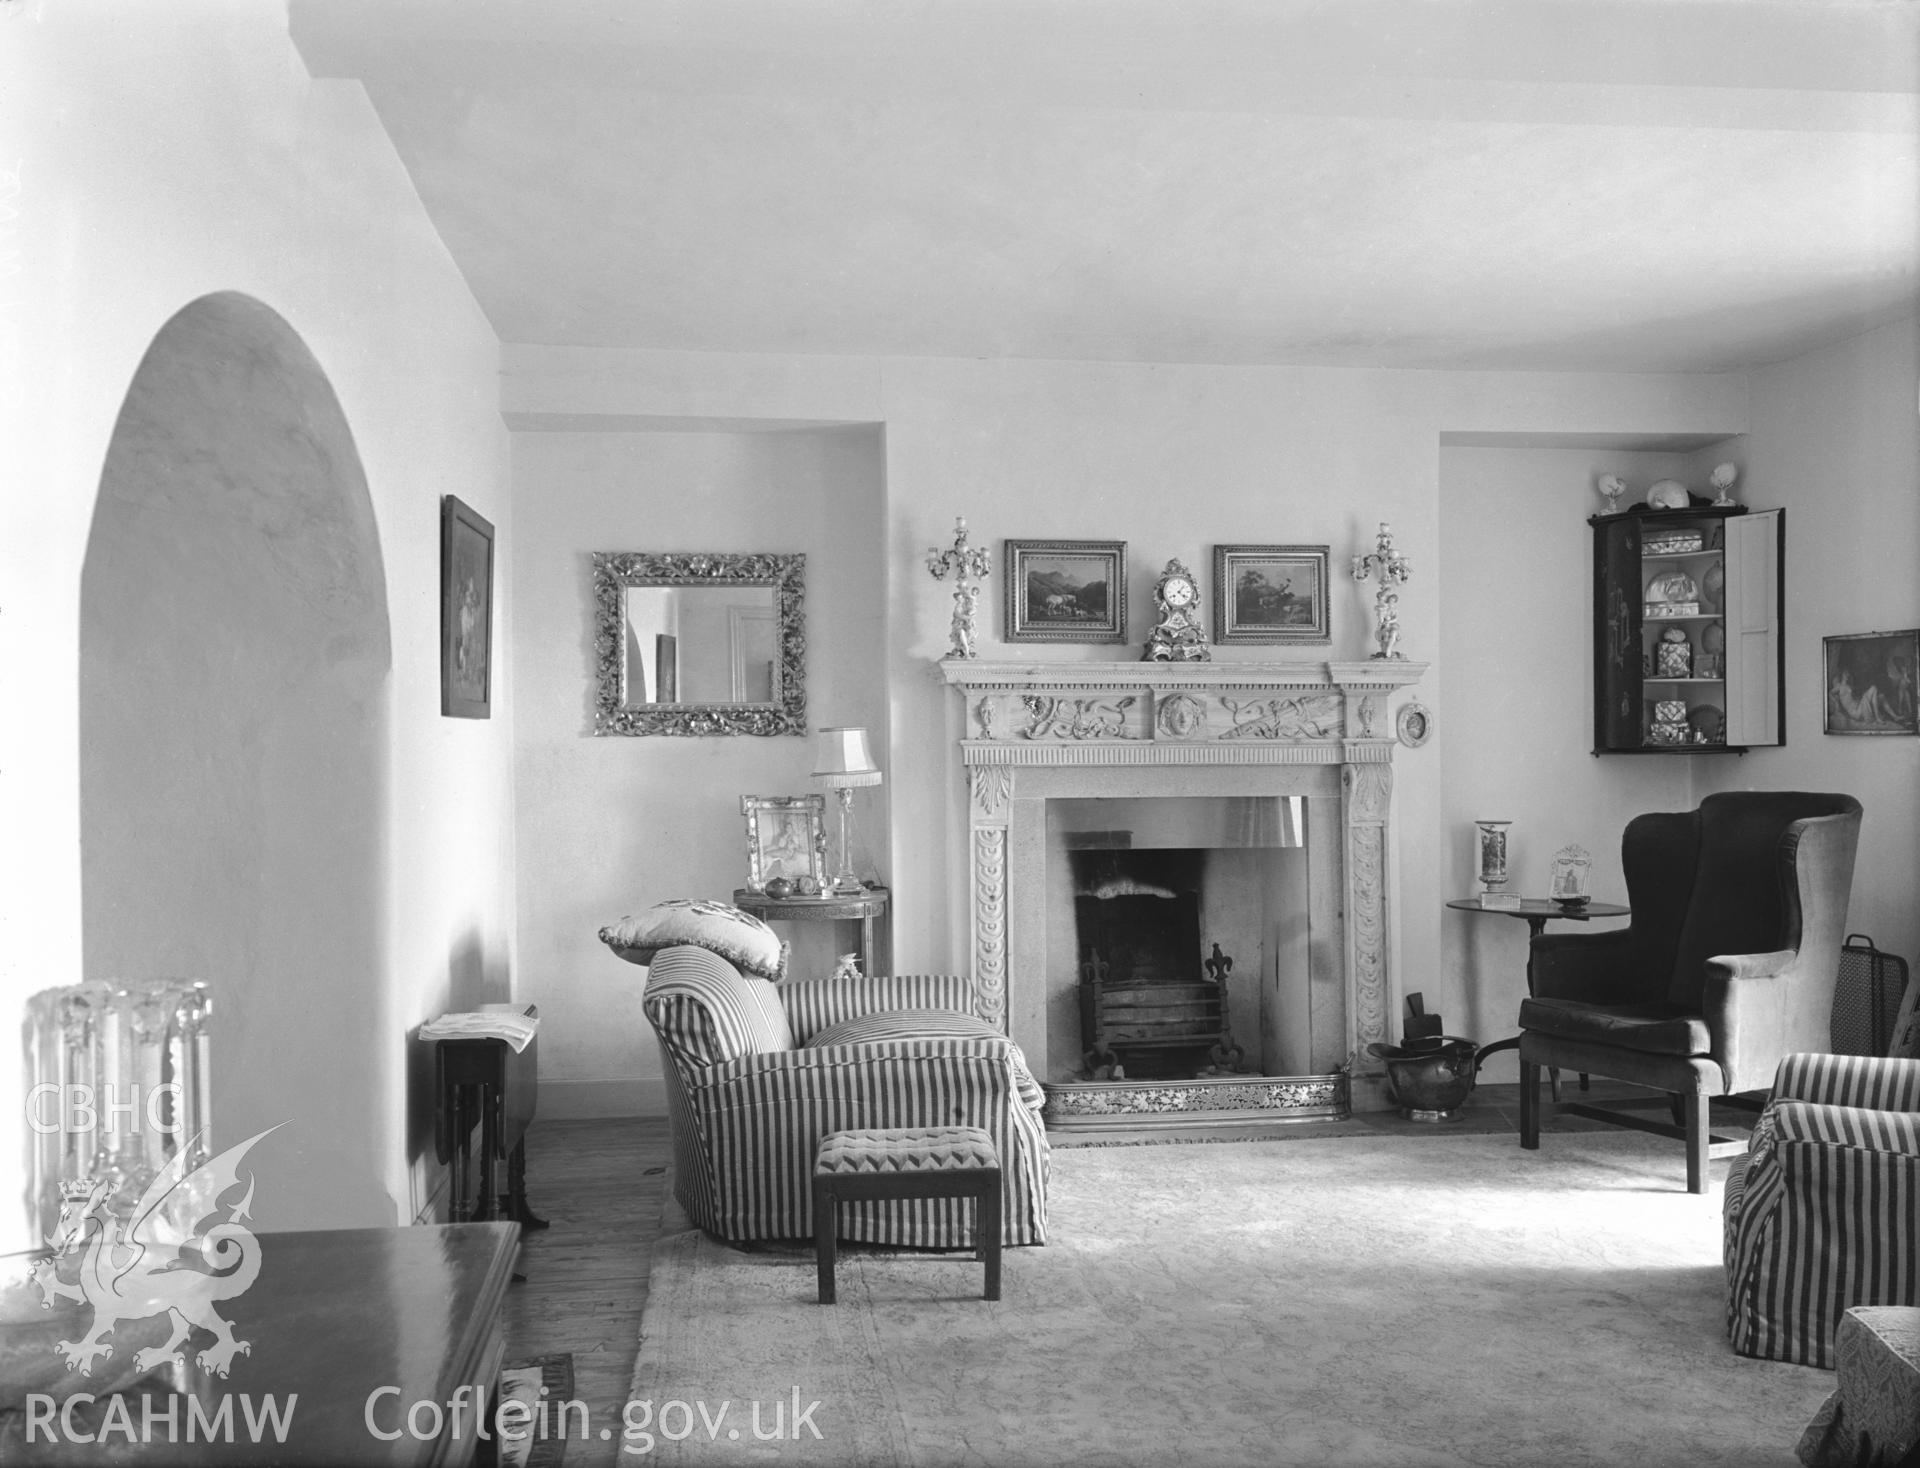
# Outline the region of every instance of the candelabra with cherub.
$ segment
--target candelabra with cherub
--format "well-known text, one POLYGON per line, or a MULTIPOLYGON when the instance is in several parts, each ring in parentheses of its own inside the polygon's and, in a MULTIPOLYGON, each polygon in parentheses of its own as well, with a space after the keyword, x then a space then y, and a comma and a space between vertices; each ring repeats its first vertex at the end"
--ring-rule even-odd
POLYGON ((1398 650, 1400 631, 1397 613, 1397 595, 1392 588, 1411 579, 1411 567, 1409 559, 1395 550, 1389 524, 1380 522, 1374 552, 1352 556, 1351 573, 1354 581, 1363 582, 1376 575, 1380 582, 1375 598, 1376 635, 1379 647, 1370 657, 1376 659, 1402 660, 1405 655, 1398 650))
POLYGON ((965 517, 957 517, 954 545, 950 548, 930 547, 926 559, 927 568, 936 580, 943 580, 950 574, 955 575, 954 604, 950 625, 950 645, 947 656, 958 659, 975 659, 974 624, 980 591, 973 578, 984 578, 988 573, 991 558, 988 549, 969 546, 965 517))

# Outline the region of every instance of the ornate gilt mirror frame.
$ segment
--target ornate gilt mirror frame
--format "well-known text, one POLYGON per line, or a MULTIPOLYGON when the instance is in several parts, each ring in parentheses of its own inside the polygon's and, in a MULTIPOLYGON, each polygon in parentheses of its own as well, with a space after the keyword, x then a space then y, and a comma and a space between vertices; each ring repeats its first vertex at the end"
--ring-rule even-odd
POLYGON ((594 727, 595 735, 804 735, 807 731, 805 683, 804 554, 762 554, 595 552, 592 556, 598 681, 594 727), (766 702, 633 702, 628 699, 633 683, 628 665, 627 590, 634 587, 770 587, 776 620, 772 699, 766 702))

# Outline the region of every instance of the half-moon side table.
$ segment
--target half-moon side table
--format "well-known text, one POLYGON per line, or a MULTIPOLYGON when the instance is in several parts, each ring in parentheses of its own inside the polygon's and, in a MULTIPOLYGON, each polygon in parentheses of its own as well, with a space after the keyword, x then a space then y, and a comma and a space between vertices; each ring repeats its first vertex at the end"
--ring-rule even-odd
POLYGON ((876 887, 853 893, 775 898, 745 889, 735 889, 733 905, 767 922, 790 921, 850 921, 859 923, 859 945, 857 951, 863 976, 891 976, 890 926, 887 919, 890 894, 887 888, 876 887))
MULTIPOLYGON (((1595 918, 1629 917, 1631 910, 1629 906, 1591 901, 1577 907, 1568 907, 1552 899, 1520 898, 1518 906, 1487 906, 1477 897, 1448 900, 1448 909, 1495 914, 1522 919, 1527 922, 1529 931, 1526 976, 1529 997, 1535 993, 1535 974, 1532 943, 1543 933, 1547 922, 1554 919, 1585 921, 1595 918)), ((1519 1047, 1520 1037, 1516 1035, 1485 1045, 1475 1055, 1475 1075, 1490 1054, 1519 1047)), ((1558 1074, 1552 1071, 1549 1078, 1554 1100, 1559 1101, 1558 1074)), ((1581 1078, 1582 1090, 1587 1088, 1584 1074, 1581 1078)))

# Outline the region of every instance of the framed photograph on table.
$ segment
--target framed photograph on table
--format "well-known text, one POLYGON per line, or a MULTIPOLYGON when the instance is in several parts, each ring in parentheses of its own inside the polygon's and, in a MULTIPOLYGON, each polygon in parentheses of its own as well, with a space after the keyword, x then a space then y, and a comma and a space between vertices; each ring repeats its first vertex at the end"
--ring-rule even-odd
POLYGON ((1126 641, 1126 542, 1011 540, 1005 542, 1006 641, 1011 642, 1117 643, 1126 641))
POLYGON ((1916 662, 1920 660, 1920 630, 1830 636, 1823 639, 1825 654, 1825 733, 1832 735, 1920 735, 1920 709, 1916 705, 1916 662))
POLYGON ((1219 544, 1215 546, 1213 586, 1215 642, 1221 644, 1329 643, 1330 639, 1329 546, 1219 544))
POLYGON ((741 807, 747 827, 749 875, 747 885, 755 893, 765 893, 770 882, 783 879, 798 895, 815 895, 824 890, 827 881, 824 820, 825 798, 821 793, 796 796, 741 796, 741 807))
POLYGON ((1569 845, 1560 849, 1554 856, 1550 872, 1549 897, 1563 907, 1572 909, 1585 906, 1590 899, 1591 855, 1586 849, 1578 845, 1569 845))
POLYGON ((491 696, 491 617, 494 533, 492 524, 453 495, 442 497, 441 554, 442 610, 441 651, 442 715, 473 718, 490 718, 491 696))

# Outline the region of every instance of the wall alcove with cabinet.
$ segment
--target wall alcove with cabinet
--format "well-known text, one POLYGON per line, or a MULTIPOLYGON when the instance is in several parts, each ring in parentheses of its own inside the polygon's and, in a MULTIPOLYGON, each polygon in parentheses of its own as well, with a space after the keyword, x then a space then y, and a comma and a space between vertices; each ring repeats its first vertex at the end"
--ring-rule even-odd
POLYGON ((1784 510, 1750 512, 1745 506, 1698 505, 1669 511, 1645 507, 1592 517, 1594 565, 1594 753, 1687 754, 1730 752, 1784 744, 1784 510))

